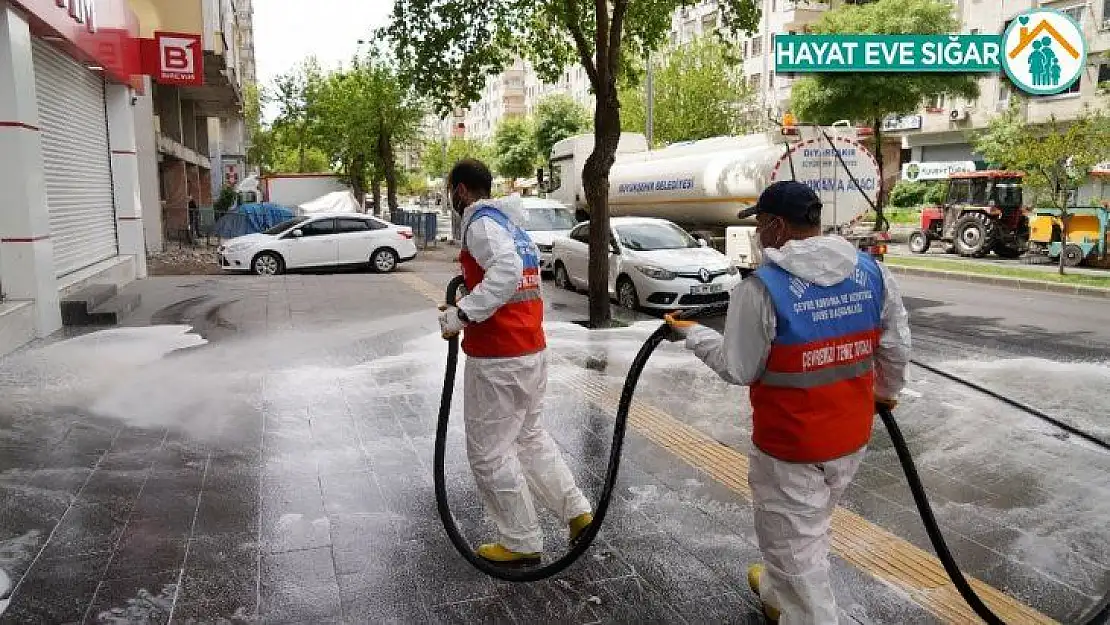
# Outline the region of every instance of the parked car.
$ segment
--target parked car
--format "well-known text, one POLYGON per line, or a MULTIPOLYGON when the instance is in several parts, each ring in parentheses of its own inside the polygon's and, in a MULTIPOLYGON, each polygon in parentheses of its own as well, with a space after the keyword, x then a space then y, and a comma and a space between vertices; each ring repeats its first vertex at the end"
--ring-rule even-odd
POLYGON ((541 272, 548 273, 553 272, 552 251, 553 242, 556 238, 567 236, 577 223, 574 214, 568 207, 561 203, 553 200, 531 197, 521 198, 525 222, 522 226, 528 233, 539 249, 541 256, 541 272))
MULTIPOLYGON (((619 217, 610 219, 609 293, 621 306, 631 309, 648 308, 666 310, 689 308, 728 300, 730 290, 742 279, 737 268, 722 253, 706 246, 677 225, 667 220, 652 218, 619 217)), ((574 289, 588 287, 588 246, 590 222, 586 221, 576 226, 567 236, 555 240, 553 248, 555 281, 559 287, 574 289)))
POLYGON ((375 272, 388 273, 394 271, 399 264, 414 259, 417 253, 412 228, 395 225, 367 215, 355 213, 341 213, 296 217, 264 231, 231 239, 218 248, 218 262, 223 270, 251 272, 258 275, 275 275, 294 269, 369 265, 375 272))

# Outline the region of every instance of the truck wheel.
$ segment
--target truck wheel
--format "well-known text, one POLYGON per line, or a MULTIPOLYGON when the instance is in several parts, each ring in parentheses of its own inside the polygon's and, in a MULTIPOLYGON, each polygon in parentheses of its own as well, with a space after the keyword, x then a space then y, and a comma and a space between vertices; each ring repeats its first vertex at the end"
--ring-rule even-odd
POLYGON ((911 252, 918 254, 923 254, 927 252, 931 244, 931 239, 926 233, 918 229, 911 234, 908 241, 908 245, 911 252))
POLYGON ((958 254, 967 257, 981 257, 986 255, 992 247, 993 229, 989 218, 979 213, 972 213, 960 218, 955 225, 955 238, 954 243, 958 254))
POLYGON ((1078 266, 1083 262, 1085 255, 1081 247, 1075 244, 1069 244, 1063 247, 1063 262, 1066 267, 1074 267, 1078 266))

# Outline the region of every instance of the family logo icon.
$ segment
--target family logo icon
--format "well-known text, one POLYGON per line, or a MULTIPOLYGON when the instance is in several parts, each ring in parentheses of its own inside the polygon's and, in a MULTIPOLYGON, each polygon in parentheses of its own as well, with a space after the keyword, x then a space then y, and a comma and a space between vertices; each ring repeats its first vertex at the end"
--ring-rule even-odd
POLYGON ((1084 70, 1086 58, 1086 45, 1081 28, 1072 18, 1058 11, 1047 9, 1038 9, 1021 15, 1010 23, 1003 36, 1004 70, 1013 83, 1026 92, 1037 95, 1048 95, 1060 93, 1070 88, 1080 77, 1084 70))

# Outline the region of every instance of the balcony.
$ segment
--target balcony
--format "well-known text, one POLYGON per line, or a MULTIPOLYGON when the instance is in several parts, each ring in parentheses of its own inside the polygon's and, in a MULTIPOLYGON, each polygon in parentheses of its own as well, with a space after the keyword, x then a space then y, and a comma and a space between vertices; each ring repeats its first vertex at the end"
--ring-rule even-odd
POLYGON ((802 32, 811 24, 815 23, 831 6, 826 2, 799 0, 783 0, 777 11, 772 16, 773 23, 780 26, 777 32, 789 31, 802 32))

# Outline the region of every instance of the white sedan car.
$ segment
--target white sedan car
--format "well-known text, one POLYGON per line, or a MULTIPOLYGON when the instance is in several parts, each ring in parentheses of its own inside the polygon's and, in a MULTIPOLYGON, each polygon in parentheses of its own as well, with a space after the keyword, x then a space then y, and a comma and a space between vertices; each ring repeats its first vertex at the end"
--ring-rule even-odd
POLYGON ((243 271, 265 276, 280 274, 287 270, 313 268, 369 265, 375 272, 386 273, 394 271, 399 264, 414 259, 417 253, 413 232, 410 227, 391 224, 376 218, 357 213, 342 213, 293 218, 268 230, 231 239, 217 249, 220 267, 227 271, 243 271))
POLYGON ((574 214, 568 207, 561 203, 553 200, 533 197, 521 197, 525 222, 522 226, 536 244, 540 252, 541 258, 541 272, 548 273, 553 272, 553 263, 552 252, 554 239, 567 236, 577 223, 574 214))
MULTIPOLYGON (((631 309, 648 308, 663 310, 685 309, 728 300, 730 290, 742 279, 737 268, 722 253, 703 245, 674 223, 665 220, 650 218, 619 217, 611 219, 609 270, 609 292, 621 306, 631 309)), ((556 284, 564 288, 588 288, 588 254, 589 222, 583 222, 573 229, 567 237, 556 239, 553 252, 556 284)))

